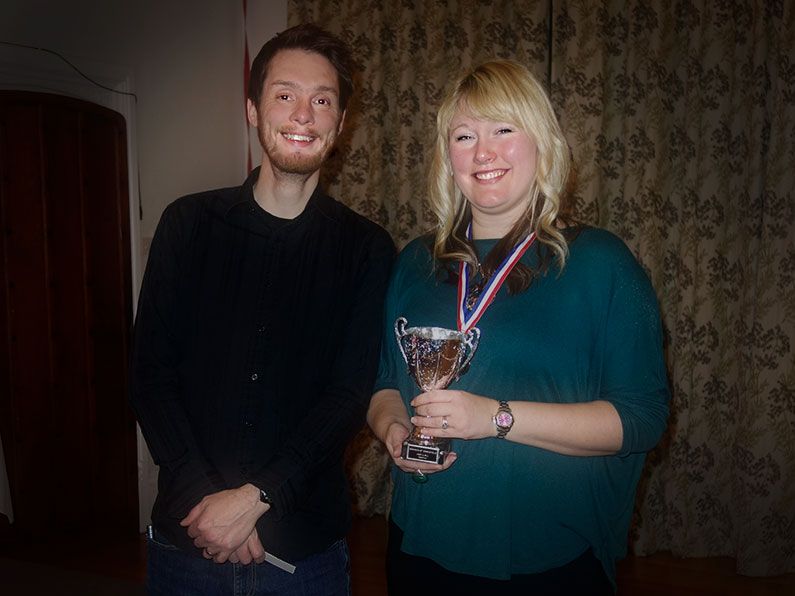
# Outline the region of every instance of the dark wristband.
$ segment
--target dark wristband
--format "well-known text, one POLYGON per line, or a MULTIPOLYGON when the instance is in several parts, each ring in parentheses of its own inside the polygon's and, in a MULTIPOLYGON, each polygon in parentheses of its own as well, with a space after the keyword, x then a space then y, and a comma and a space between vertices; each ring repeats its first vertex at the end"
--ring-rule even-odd
POLYGON ((273 505, 273 501, 270 495, 264 490, 260 488, 259 490, 260 492, 260 501, 272 507, 273 505))

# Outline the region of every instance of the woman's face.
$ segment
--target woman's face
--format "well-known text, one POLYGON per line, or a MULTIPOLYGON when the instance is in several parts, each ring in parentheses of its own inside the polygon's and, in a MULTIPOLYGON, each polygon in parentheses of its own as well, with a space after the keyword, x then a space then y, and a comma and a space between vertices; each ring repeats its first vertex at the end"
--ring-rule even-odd
POLYGON ((449 155, 456 184, 471 205, 474 227, 491 232, 490 237, 495 237, 495 230, 501 237, 508 232, 524 211, 536 173, 537 147, 533 139, 514 124, 476 118, 459 108, 452 117, 449 138, 449 155))

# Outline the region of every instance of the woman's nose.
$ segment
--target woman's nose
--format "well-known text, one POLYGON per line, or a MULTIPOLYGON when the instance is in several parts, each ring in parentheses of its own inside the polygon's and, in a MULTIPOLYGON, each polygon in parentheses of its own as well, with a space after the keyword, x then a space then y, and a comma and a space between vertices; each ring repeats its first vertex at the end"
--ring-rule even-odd
POLYGON ((487 143, 479 143, 477 147, 476 146, 475 161, 478 163, 484 164, 489 163, 495 159, 496 155, 495 153, 487 143))

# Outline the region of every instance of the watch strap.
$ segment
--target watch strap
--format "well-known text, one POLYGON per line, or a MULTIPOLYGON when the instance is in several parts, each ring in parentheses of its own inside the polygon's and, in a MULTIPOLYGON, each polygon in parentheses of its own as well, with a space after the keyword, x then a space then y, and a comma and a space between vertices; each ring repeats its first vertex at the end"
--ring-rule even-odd
POLYGON ((271 497, 265 490, 260 488, 259 490, 260 492, 259 498, 260 502, 262 502, 272 507, 273 505, 273 501, 271 497))

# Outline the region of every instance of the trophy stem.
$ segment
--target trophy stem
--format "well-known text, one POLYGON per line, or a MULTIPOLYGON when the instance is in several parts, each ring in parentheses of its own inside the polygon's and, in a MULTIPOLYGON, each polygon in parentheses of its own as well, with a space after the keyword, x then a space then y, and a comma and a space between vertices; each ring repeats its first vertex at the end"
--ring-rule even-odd
POLYGON ((451 440, 448 438, 430 437, 421 433, 420 428, 413 425, 409 436, 402 445, 401 456, 404 460, 431 463, 442 464, 447 454, 451 449, 451 440))

